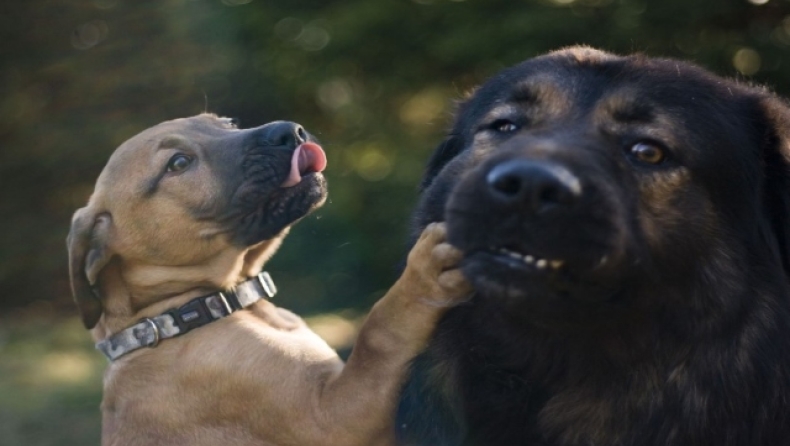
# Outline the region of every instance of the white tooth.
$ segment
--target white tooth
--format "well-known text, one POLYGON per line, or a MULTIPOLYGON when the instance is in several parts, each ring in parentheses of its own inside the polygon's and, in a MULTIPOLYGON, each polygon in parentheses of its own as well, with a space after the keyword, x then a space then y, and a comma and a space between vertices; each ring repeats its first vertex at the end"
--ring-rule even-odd
POLYGON ((526 255, 524 258, 524 260, 528 263, 534 263, 534 257, 530 255, 526 255))
POLYGON ((521 256, 517 253, 509 251, 508 254, 511 257, 517 259, 521 259, 521 256))
POLYGON ((553 269, 557 269, 563 266, 564 262, 561 260, 553 260, 549 262, 551 266, 553 269))
POLYGON ((544 259, 538 259, 536 263, 537 268, 542 269, 544 269, 547 265, 547 261, 544 259))

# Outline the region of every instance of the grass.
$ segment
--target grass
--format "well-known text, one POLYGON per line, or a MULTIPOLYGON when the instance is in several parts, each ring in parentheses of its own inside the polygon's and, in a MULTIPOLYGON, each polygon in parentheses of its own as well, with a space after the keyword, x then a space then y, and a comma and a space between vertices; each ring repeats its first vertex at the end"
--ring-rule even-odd
POLYGON ((0 326, 0 446, 61 446, 99 444, 100 422, 99 404, 101 399, 101 373, 107 363, 100 354, 94 350, 90 337, 77 318, 63 320, 52 317, 39 318, 5 319, 0 326))

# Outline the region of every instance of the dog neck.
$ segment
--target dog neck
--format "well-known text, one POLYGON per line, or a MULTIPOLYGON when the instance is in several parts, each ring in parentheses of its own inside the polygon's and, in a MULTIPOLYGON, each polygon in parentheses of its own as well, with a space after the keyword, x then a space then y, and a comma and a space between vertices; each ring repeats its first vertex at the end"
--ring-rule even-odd
POLYGON ((191 331, 231 315, 237 311, 245 309, 264 299, 271 299, 276 293, 276 288, 268 273, 263 272, 231 289, 198 297, 177 308, 172 308, 154 317, 148 317, 129 327, 97 343, 96 346, 111 362, 127 354, 145 347, 156 348, 160 341, 184 335, 191 331))
POLYGON ((156 316, 170 309, 180 307, 194 298, 229 289, 259 273, 265 263, 276 251, 282 241, 283 235, 246 249, 226 250, 201 264, 185 266, 163 266, 139 265, 116 257, 104 268, 97 284, 97 290, 103 301, 104 311, 99 323, 91 332, 96 343, 144 319, 156 316))

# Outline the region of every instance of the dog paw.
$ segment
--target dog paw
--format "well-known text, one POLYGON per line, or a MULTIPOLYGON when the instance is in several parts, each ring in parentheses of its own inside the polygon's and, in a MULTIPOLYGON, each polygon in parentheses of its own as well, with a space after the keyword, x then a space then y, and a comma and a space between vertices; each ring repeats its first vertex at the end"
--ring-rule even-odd
POLYGON ((404 276, 410 279, 415 290, 414 296, 419 301, 432 306, 443 307, 453 306, 466 301, 470 298, 472 290, 471 286, 458 268, 459 264, 463 257, 463 253, 459 250, 446 242, 446 227, 444 223, 431 223, 425 228, 420 237, 408 256, 406 269, 404 276))

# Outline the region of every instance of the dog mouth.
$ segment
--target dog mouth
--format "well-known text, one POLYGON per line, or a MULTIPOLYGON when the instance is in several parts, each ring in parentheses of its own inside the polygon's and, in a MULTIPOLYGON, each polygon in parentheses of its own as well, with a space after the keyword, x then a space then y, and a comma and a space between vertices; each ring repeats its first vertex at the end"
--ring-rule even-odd
POLYGON ((562 259, 541 257, 536 255, 525 253, 517 249, 502 247, 490 247, 483 252, 495 261, 506 265, 511 268, 520 269, 526 272, 535 273, 558 273, 564 270, 566 265, 566 261, 562 259))
POLYGON ((555 254, 540 254, 510 247, 497 246, 468 251, 461 263, 461 270, 471 283, 482 302, 496 302, 496 308, 500 308, 508 318, 518 323, 553 330, 575 329, 585 327, 596 327, 609 321, 618 314, 622 305, 622 284, 617 280, 610 280, 606 271, 617 263, 608 255, 585 256, 569 255, 565 257, 555 254))
POLYGON ((283 166, 281 171, 284 179, 268 198, 266 204, 270 218, 278 222, 275 226, 292 224, 322 205, 327 197, 326 182, 322 173, 327 166, 327 157, 322 147, 315 142, 307 141, 297 146, 290 156, 290 162, 283 166))
POLYGON ((605 253, 593 254, 588 255, 583 258, 576 257, 548 256, 526 253, 523 249, 510 247, 497 247, 491 246, 486 249, 474 251, 476 254, 480 254, 486 257, 491 261, 521 272, 534 275, 560 275, 570 280, 574 276, 590 275, 607 268, 612 262, 609 254, 605 253))
POLYGON ((461 265, 462 269, 477 291, 488 296, 494 296, 526 302, 548 301, 583 302, 604 302, 612 297, 610 280, 611 269, 618 269, 616 262, 608 251, 592 248, 588 250, 580 247, 577 252, 562 254, 542 254, 537 250, 529 250, 519 246, 505 244, 478 248, 467 249, 461 265))
POLYGON ((468 250, 462 263, 462 268, 479 291, 495 291, 490 288, 507 287, 510 295, 521 294, 525 297, 532 295, 531 290, 538 286, 543 289, 560 292, 568 287, 568 285, 577 281, 577 269, 567 259, 556 256, 550 256, 540 255, 511 247, 491 246, 487 248, 468 250))
POLYGON ((249 246, 274 237, 287 227, 292 225, 318 208, 325 202, 327 194, 326 181, 322 173, 327 165, 326 154, 320 145, 312 141, 305 141, 289 151, 279 149, 257 150, 251 151, 245 164, 247 168, 244 181, 234 194, 232 211, 228 216, 236 242, 244 246, 249 246))
POLYGON ((304 178, 314 174, 318 174, 324 171, 327 165, 327 159, 323 148, 319 145, 313 142, 306 142, 296 147, 291 158, 290 169, 286 178, 280 186, 282 188, 290 188, 301 183, 304 178))

